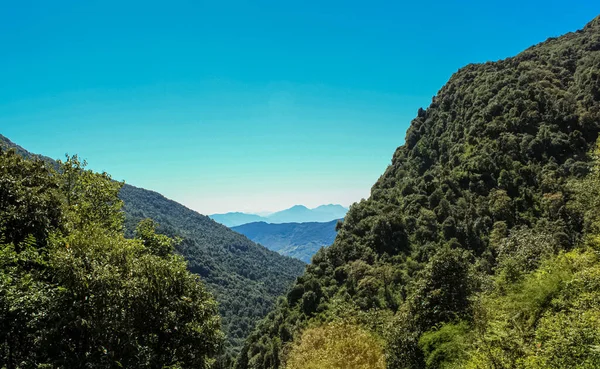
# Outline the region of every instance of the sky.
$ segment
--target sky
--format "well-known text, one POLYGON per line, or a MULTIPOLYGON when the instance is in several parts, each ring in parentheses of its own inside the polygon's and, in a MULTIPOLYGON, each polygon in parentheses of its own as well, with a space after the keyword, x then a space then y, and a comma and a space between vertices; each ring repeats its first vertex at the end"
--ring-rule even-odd
POLYGON ((404 143, 405 132, 420 107, 427 108, 432 98, 454 72, 464 65, 506 58, 550 37, 579 29, 600 13, 600 1, 349 1, 253 1, 231 0, 207 1, 128 1, 124 0, 80 1, 0 1, 0 133, 30 151, 55 158, 74 153, 87 160, 91 169, 110 173, 114 179, 158 192, 204 214, 234 211, 276 211, 299 203, 311 207, 335 202, 346 206, 369 196, 370 189, 389 164, 396 148, 404 143))

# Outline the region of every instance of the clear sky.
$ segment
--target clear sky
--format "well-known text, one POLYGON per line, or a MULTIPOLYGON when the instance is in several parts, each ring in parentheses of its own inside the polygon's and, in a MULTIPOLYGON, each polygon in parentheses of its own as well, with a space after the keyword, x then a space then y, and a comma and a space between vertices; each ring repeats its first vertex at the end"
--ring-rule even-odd
POLYGON ((329 202, 347 205, 369 195, 369 189, 386 168, 396 147, 403 143, 406 130, 419 107, 428 107, 432 97, 454 72, 465 64, 505 58, 549 37, 580 29, 600 12, 600 1, 348 1, 251 1, 229 0, 201 1, 113 1, 35 1, 3 1, 0 12, 0 132, 29 151, 57 158, 76 153, 88 160, 91 169, 110 172, 115 179, 157 191, 204 214, 229 211, 279 210, 298 203, 313 206, 329 202))

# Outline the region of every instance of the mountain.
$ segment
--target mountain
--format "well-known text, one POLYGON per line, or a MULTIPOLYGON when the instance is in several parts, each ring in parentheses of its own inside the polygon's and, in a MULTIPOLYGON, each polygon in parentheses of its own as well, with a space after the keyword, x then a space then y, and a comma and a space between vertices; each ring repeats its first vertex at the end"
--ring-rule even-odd
POLYGON ((259 222, 249 223, 231 229, 244 235, 253 241, 281 254, 299 259, 307 263, 309 263, 313 255, 322 247, 331 245, 335 239, 336 233, 336 225, 339 220, 335 220, 328 222, 285 223, 277 224, 271 224, 263 222, 259 222))
POLYGON ((322 205, 313 209, 310 209, 302 205, 296 205, 290 208, 270 214, 266 216, 237 212, 233 212, 222 214, 216 214, 210 215, 210 218, 229 227, 233 227, 254 222, 263 222, 276 224, 283 223, 323 222, 329 222, 333 220, 340 219, 344 217, 348 209, 340 205, 331 205, 322 205))
POLYGON ((317 206, 319 207, 313 209, 313 212, 323 214, 327 214, 327 216, 332 217, 339 219, 343 218, 346 214, 348 210, 348 209, 340 205, 334 204, 327 204, 329 205, 325 205, 317 206))
MULTIPOLYGON (((235 354, 239 348, 243 339, 250 333, 256 322, 271 309, 277 297, 284 293, 296 277, 302 273, 304 265, 301 261, 283 256, 251 241, 244 236, 174 201, 168 199, 158 193, 126 184, 122 188, 119 195, 124 204, 126 235, 132 236, 138 221, 148 217, 159 223, 159 231, 167 235, 181 237, 182 241, 176 250, 187 259, 189 270, 198 274, 214 294, 218 303, 224 331, 227 335, 229 356, 235 354)), ((13 148, 22 155, 28 157, 37 156, 16 145, 0 134, 0 147, 13 148)), ((40 157, 45 160, 53 162, 50 158, 40 157)))
POLYGON ((369 198, 351 206, 332 246, 321 249, 287 295, 249 337, 236 363, 236 369, 282 368, 287 360, 295 368, 327 367, 326 362, 358 348, 373 362, 385 361, 387 368, 537 368, 600 367, 600 359, 593 350, 600 345, 600 321, 600 271, 597 250, 600 246, 600 174, 599 149, 592 155, 600 129, 600 16, 582 30, 551 39, 504 60, 468 65, 455 73, 432 100, 428 109, 419 109, 406 134, 405 143, 396 150, 387 169, 372 188, 369 198))
POLYGON ((230 213, 216 214, 208 216, 215 221, 228 227, 233 227, 247 223, 264 221, 266 219, 263 217, 255 214, 251 214, 239 212, 228 212, 230 213))
POLYGON ((295 205, 288 209, 276 212, 272 214, 267 217, 267 221, 271 223, 283 223, 296 222, 300 223, 303 222, 318 221, 321 219, 315 219, 315 217, 319 217, 320 215, 315 214, 312 210, 302 205, 295 205))
POLYGON ((338 219, 343 218, 348 210, 340 205, 322 205, 313 209, 309 209, 302 205, 296 205, 292 207, 272 214, 267 217, 267 222, 272 223, 284 223, 321 222, 327 222, 338 219))

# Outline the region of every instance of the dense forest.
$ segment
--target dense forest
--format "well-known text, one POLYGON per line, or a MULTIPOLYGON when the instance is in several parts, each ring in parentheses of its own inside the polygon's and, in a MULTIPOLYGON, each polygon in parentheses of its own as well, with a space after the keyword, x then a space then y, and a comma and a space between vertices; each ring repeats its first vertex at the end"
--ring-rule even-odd
MULTIPOLYGON (((222 329, 226 336, 223 355, 219 358, 219 365, 228 366, 231 359, 236 355, 244 340, 253 329, 257 321, 266 315, 273 307, 277 297, 283 294, 296 277, 302 273, 305 267, 303 263, 297 260, 282 256, 252 242, 245 237, 213 221, 206 216, 197 213, 155 192, 125 184, 121 186, 117 196, 123 201, 124 225, 125 237, 134 238, 138 222, 148 218, 154 220, 158 231, 180 241, 175 245, 176 252, 184 257, 187 263, 188 270, 199 275, 217 300, 222 329)), ((21 157, 42 161, 54 170, 60 170, 60 165, 52 159, 31 153, 0 135, 0 148, 15 150, 21 157)))
POLYGON ((353 205, 339 228, 334 244, 316 253, 306 271, 246 342, 236 364, 237 369, 296 368, 599 368, 600 362, 600 164, 596 142, 600 128, 600 16, 582 30, 550 39, 506 60, 466 66, 453 75, 425 110, 420 108, 407 133, 404 144, 394 153, 391 164, 372 188, 370 198, 353 205))

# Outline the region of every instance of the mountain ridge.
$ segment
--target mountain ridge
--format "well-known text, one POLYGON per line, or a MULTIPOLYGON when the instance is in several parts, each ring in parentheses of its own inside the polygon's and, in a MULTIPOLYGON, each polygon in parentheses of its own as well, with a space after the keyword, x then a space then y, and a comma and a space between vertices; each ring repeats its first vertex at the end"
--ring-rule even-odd
POLYGON ((328 222, 311 222, 281 223, 275 224, 263 222, 259 222, 249 223, 231 228, 235 231, 245 235, 253 241, 281 254, 299 259, 307 263, 309 263, 313 255, 322 247, 326 247, 332 244, 336 235, 336 226, 339 220, 335 220, 328 222))
POLYGON ((333 220, 340 219, 344 217, 348 209, 338 204, 325 204, 311 209, 303 205, 298 204, 286 209, 263 216, 251 213, 233 212, 208 215, 212 219, 229 227, 233 227, 254 222, 264 222, 273 224, 288 223, 319 222, 329 222, 333 220))

